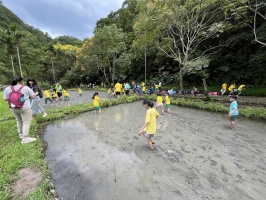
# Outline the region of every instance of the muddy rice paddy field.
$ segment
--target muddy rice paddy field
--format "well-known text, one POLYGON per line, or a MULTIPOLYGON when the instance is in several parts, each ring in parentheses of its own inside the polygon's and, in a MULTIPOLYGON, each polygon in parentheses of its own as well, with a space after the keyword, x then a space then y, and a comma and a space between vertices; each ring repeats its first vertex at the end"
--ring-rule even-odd
MULTIPOLYGON (((265 151, 266 133, 266 123, 258 122, 239 117, 235 132, 229 129, 229 120, 224 114, 214 113, 173 106, 171 115, 160 115, 157 120, 157 132, 154 138, 155 144, 155 150, 149 150, 146 139, 137 133, 143 124, 146 111, 140 102, 129 103, 103 109, 102 115, 96 115, 93 111, 82 114, 74 118, 55 122, 47 126, 45 130, 44 139, 47 145, 46 157, 59 198, 64 199, 91 199, 95 200, 110 199, 121 200, 119 199, 140 200, 148 199, 169 200, 213 199, 226 200, 247 199, 264 200, 266 195, 266 155, 265 151)), ((76 98, 76 101, 90 101, 92 93, 87 95, 87 99, 76 98)), ((56 102, 60 105, 68 102, 56 102)), ((99 94, 104 98, 105 93, 99 94)))

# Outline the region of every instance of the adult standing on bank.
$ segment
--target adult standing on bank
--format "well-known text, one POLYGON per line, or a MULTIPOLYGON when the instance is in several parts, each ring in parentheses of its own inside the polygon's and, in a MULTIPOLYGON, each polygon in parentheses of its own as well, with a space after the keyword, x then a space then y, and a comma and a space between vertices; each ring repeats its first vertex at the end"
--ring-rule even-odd
POLYGON ((57 94, 58 97, 61 101, 62 99, 62 90, 63 90, 61 85, 57 82, 55 86, 55 87, 57 94))
POLYGON ((29 137, 29 132, 30 126, 32 119, 32 112, 31 108, 30 99, 34 99, 34 94, 32 90, 28 87, 27 86, 23 86, 23 79, 20 75, 15 75, 14 77, 13 75, 11 86, 8 86, 4 91, 3 96, 3 100, 8 101, 10 105, 11 111, 14 115, 16 119, 19 136, 22 139, 21 142, 23 144, 35 141, 37 139, 35 138, 29 137), (22 95, 20 101, 25 103, 23 103, 22 107, 16 109, 16 105, 12 105, 11 96, 14 96, 10 94, 12 93, 12 91, 20 91, 22 95))
POLYGON ((36 82, 35 78, 28 78, 27 82, 27 86, 33 90, 35 97, 31 102, 32 113, 33 117, 38 114, 41 113, 43 113, 43 117, 46 117, 47 115, 47 114, 42 107, 41 104, 40 95, 39 97, 40 91, 37 85, 37 80, 36 82))

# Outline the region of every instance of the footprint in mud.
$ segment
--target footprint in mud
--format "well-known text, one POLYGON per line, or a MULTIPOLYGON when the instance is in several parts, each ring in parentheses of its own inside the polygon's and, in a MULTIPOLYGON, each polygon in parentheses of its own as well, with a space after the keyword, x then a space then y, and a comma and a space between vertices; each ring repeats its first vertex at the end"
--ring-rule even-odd
POLYGON ((220 187, 217 185, 216 176, 215 174, 210 174, 207 178, 207 179, 210 183, 211 184, 211 188, 216 189, 217 189, 220 187))
POLYGON ((205 152, 206 151, 206 147, 204 146, 202 146, 202 148, 205 152))
POLYGON ((217 164, 217 162, 213 160, 210 160, 211 163, 209 164, 212 166, 216 166, 217 164))
POLYGON ((237 163, 236 162, 232 162, 239 168, 237 169, 242 169, 243 167, 237 163))
POLYGON ((231 177, 231 174, 227 172, 225 167, 222 165, 221 166, 221 171, 226 175, 230 175, 231 177))
POLYGON ((140 138, 136 136, 135 136, 132 138, 138 140, 140 138))
POLYGON ((244 180, 241 175, 237 175, 235 181, 237 183, 243 183, 244 181, 244 180))

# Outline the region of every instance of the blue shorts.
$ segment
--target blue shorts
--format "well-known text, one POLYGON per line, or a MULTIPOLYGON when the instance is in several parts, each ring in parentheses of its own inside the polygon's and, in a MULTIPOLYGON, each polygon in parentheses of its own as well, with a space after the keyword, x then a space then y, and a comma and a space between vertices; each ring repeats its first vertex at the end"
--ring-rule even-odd
POLYGON ((146 138, 150 138, 153 137, 154 134, 149 134, 146 132, 145 131, 144 135, 146 138))

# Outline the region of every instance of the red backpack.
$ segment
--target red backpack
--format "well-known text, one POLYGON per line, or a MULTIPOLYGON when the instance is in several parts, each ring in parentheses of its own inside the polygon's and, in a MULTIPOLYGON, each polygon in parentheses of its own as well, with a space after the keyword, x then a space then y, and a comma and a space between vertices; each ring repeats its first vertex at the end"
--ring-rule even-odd
POLYGON ((21 93, 21 89, 22 90, 24 86, 22 86, 16 91, 15 92, 14 86, 11 85, 10 87, 12 91, 9 93, 8 102, 10 108, 22 108, 24 104, 25 100, 24 98, 24 94, 21 93))

